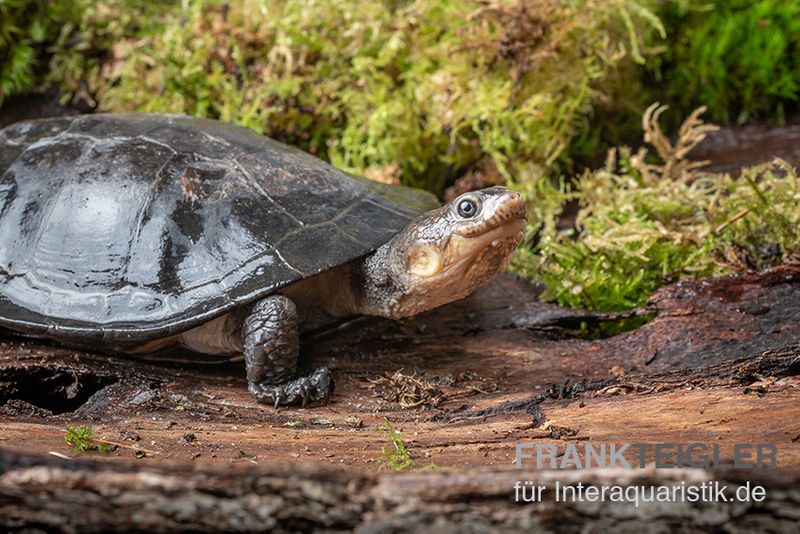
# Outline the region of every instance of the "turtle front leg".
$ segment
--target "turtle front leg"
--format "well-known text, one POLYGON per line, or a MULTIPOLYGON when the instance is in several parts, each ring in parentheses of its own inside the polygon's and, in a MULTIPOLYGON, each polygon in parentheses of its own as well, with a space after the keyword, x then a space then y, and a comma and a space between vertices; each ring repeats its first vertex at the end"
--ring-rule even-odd
POLYGON ((292 379, 296 371, 299 349, 298 317, 294 303, 288 298, 282 295, 272 295, 258 302, 244 322, 243 329, 244 356, 247 370, 248 388, 258 402, 273 404, 276 408, 283 404, 291 404, 300 401, 304 407, 309 401, 322 400, 327 401, 333 390, 333 381, 329 370, 325 367, 319 368, 309 375, 292 379))

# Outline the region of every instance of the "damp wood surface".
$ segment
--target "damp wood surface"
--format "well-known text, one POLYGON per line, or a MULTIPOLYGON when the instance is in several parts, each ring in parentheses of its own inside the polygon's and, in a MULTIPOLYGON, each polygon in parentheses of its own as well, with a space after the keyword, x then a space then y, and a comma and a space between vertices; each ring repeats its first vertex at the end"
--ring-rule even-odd
POLYGON ((0 448, 73 455, 64 441, 67 424, 90 424, 96 436, 133 447, 83 455, 110 462, 134 459, 134 447, 154 451, 139 462, 176 460, 215 464, 279 462, 346 465, 363 473, 380 471, 386 436, 380 428, 387 419, 400 431, 415 465, 461 469, 484 466, 511 467, 516 443, 540 440, 563 448, 568 443, 718 443, 729 451, 735 443, 776 443, 781 469, 800 473, 800 267, 784 266, 763 272, 681 283, 660 289, 645 307, 632 313, 650 321, 632 330, 596 340, 592 336, 632 314, 596 314, 564 309, 537 301, 537 287, 504 275, 468 299, 402 322, 362 318, 304 340, 302 361, 308 368, 327 364, 333 371, 337 387, 328 406, 273 408, 255 403, 247 391, 242 363, 155 362, 65 349, 54 344, 9 337, 0 339, 0 448), (420 406, 403 408, 392 396, 398 386, 384 378, 398 372, 428 387, 403 398, 420 406))

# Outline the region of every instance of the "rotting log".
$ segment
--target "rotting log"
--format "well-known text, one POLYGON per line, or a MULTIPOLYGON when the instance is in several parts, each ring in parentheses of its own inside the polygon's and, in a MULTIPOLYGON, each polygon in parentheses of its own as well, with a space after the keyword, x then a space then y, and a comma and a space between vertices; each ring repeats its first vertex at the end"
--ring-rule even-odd
POLYGON ((713 172, 725 172, 736 173, 742 168, 768 162, 776 157, 784 160, 794 167, 800 166, 800 128, 799 117, 795 116, 789 119, 789 124, 781 127, 776 127, 763 124, 752 124, 733 127, 724 127, 709 134, 690 154, 692 160, 708 160, 712 163, 704 169, 713 172))
POLYGON ((585 521, 600 528, 640 529, 649 523, 675 529, 740 527, 747 524, 776 529, 797 518, 800 450, 800 267, 786 265, 766 271, 674 284, 656 292, 646 306, 627 314, 598 314, 560 308, 537 301, 538 287, 504 276, 465 300, 408 320, 359 319, 304 339, 303 359, 308 366, 330 365, 338 385, 328 406, 274 409, 254 404, 246 390, 242 362, 204 363, 139 361, 107 354, 91 354, 7 335, 0 342, 0 521, 19 526, 78 530, 186 530, 280 528, 292 531, 315 528, 375 531, 440 522, 444 527, 471 524, 501 528, 575 526, 585 521), (742 472, 675 471, 591 472, 521 472, 510 469, 517 442, 553 443, 562 451, 568 443, 714 443, 729 452, 736 443, 773 443, 778 449, 779 469, 744 473, 768 486, 767 503, 705 508, 695 503, 655 510, 544 502, 535 506, 513 505, 513 481, 563 477, 598 483, 677 480, 682 476, 736 479, 742 472), (379 429, 386 418, 400 430, 417 468, 434 466, 446 472, 394 474, 380 470, 386 437, 379 429), (108 453, 73 454, 63 441, 66 424, 91 424, 96 435, 124 445, 108 453), (394 401, 384 376, 400 370, 437 391, 405 410, 394 401), (593 338, 605 326, 632 317, 649 321, 638 328, 607 338, 593 338), (70 462, 49 456, 50 451, 74 458, 70 462))
MULTIPOLYGON (((192 532, 215 531, 242 532, 262 531, 285 532, 305 531, 416 532, 434 527, 437 532, 469 531, 473 532, 538 530, 568 532, 617 530, 622 532, 663 531, 789 532, 797 524, 800 493, 796 489, 797 478, 785 477, 769 479, 769 498, 763 502, 712 503, 677 502, 669 506, 643 499, 639 506, 585 502, 555 502, 555 481, 563 485, 634 486, 696 484, 720 484, 731 499, 742 482, 732 473, 716 473, 700 469, 569 471, 474 471, 458 473, 360 473, 340 468, 311 465, 283 465, 222 467, 217 465, 111 463, 97 460, 66 461, 0 451, 0 520, 5 526, 68 532, 192 532), (548 487, 539 503, 517 503, 510 498, 519 479, 548 487)), ((757 476, 747 480, 751 485, 762 483, 757 476)))

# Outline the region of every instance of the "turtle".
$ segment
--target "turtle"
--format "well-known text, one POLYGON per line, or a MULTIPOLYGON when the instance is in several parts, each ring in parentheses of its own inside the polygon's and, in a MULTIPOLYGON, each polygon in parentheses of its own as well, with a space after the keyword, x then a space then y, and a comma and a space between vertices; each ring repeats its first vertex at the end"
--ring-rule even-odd
POLYGON ((18 122, 0 130, 0 329, 90 350, 142 356, 177 350, 212 355, 243 355, 249 391, 257 401, 276 406, 329 400, 334 385, 330 370, 324 366, 304 375, 297 372, 301 334, 359 315, 405 318, 462 298, 505 270, 524 235, 527 208, 519 192, 499 186, 462 194, 443 206, 429 193, 413 188, 379 183, 347 173, 314 156, 243 127, 211 119, 159 113, 99 113, 18 122))

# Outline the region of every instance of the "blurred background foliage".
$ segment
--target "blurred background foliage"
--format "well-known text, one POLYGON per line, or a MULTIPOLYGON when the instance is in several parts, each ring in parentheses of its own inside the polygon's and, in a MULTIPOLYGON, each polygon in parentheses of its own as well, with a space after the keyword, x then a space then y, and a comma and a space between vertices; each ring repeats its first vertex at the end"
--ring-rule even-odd
MULTIPOLYGON (((680 0, 665 2, 659 12, 659 18, 670 28, 662 52, 654 56, 648 68, 647 86, 652 88, 652 99, 670 103, 673 108, 685 112, 701 105, 708 106, 708 117, 714 121, 744 123, 754 119, 784 121, 787 113, 797 110, 800 93, 800 2, 793 0, 735 0, 715 1, 680 0)), ((670 126, 676 126, 674 118, 670 126)))
POLYGON ((171 111, 211 117, 241 124, 324 157, 339 167, 385 181, 398 181, 437 192, 484 158, 507 179, 518 166, 549 167, 560 156, 591 109, 596 83, 610 75, 623 60, 642 61, 651 32, 662 33, 658 20, 643 3, 616 0, 497 2, 422 0, 407 2, 348 0, 248 0, 226 3, 204 0, 163 6, 158 18, 143 12, 151 3, 120 0, 96 3, 70 0, 79 4, 74 11, 83 15, 70 32, 63 28, 54 46, 45 80, 75 99, 86 101, 101 110, 171 111), (136 27, 142 19, 154 22, 144 31, 136 27))
MULTIPOLYGON (((55 89, 65 102, 96 111, 164 111, 216 118, 245 126, 308 151, 344 169, 385 182, 423 187, 446 198, 470 188, 504 182, 524 192, 531 208, 530 247, 522 249, 515 263, 516 272, 548 283, 548 296, 565 305, 619 310, 642 303, 657 286, 680 277, 714 274, 778 261, 796 246, 797 186, 795 171, 779 166, 745 172, 742 178, 654 171, 649 165, 674 165, 679 159, 665 147, 653 107, 644 122, 650 141, 657 139, 656 158, 624 149, 612 153, 602 168, 605 152, 614 145, 639 145, 643 130, 640 116, 650 102, 661 101, 672 106, 662 121, 672 131, 699 105, 708 105, 707 115, 717 122, 780 121, 797 110, 800 87, 800 3, 773 0, 245 0, 224 2, 220 0, 0 0, 0 103, 16 95, 55 89), (566 205, 580 209, 573 228, 559 228, 566 205), (742 243, 756 234, 766 255, 742 243), (783 206, 777 210, 764 210, 764 197, 783 206)), ((695 114, 680 135, 705 134, 695 114)))

